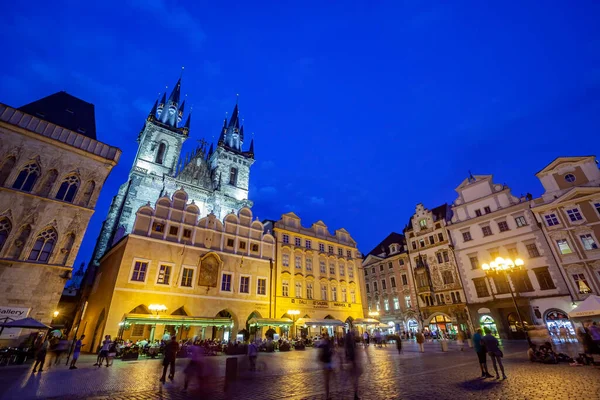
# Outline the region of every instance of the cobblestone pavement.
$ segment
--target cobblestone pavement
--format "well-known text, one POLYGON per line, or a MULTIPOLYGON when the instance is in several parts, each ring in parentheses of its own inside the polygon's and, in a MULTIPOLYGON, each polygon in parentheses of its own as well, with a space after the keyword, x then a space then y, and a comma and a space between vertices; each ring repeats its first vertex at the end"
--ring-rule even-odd
MULTIPOLYGON (((158 381, 161 371, 161 360, 116 361, 112 367, 92 367, 96 356, 81 356, 78 370, 69 370, 63 365, 46 369, 41 373, 31 374, 32 366, 0 367, 0 399, 64 399, 68 400, 167 399, 179 400, 192 399, 325 399, 323 373, 316 361, 317 353, 314 349, 284 353, 259 354, 259 372, 246 372, 247 360, 239 356, 240 372, 238 379, 224 392, 226 356, 208 357, 201 382, 193 382, 188 393, 182 393, 183 377, 182 371, 188 360, 178 360, 175 380, 162 385, 158 381)), ((532 364, 525 360, 525 343, 508 343, 504 346, 507 381, 481 380, 476 355, 472 349, 459 350, 457 345, 451 344, 448 352, 442 352, 438 343, 428 343, 424 354, 419 353, 415 343, 404 343, 404 354, 398 354, 393 344, 380 349, 372 346, 360 352, 363 372, 359 380, 359 394, 361 399, 420 399, 427 396, 438 399, 542 399, 567 398, 579 395, 585 398, 600 398, 600 367, 572 367, 566 364, 552 365, 532 364)), ((352 383, 345 365, 337 359, 331 381, 331 399, 353 399, 352 383)), ((578 349, 570 347, 563 351, 575 354, 578 349)))

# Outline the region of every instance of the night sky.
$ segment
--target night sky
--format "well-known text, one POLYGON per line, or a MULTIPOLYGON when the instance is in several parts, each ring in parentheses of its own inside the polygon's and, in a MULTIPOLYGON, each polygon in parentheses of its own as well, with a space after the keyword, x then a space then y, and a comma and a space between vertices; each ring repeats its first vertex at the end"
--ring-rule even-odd
POLYGON ((191 133, 184 149, 194 148, 202 137, 216 142, 225 112, 231 113, 237 93, 248 142, 254 131, 256 159, 250 179, 254 214, 261 219, 278 219, 283 212, 295 211, 307 226, 321 218, 332 231, 344 226, 358 242, 360 251, 368 252, 391 231, 401 232, 419 202, 430 208, 455 199, 455 189, 468 174, 494 174, 497 182, 509 184, 517 194, 541 195, 542 187, 534 174, 558 156, 600 154, 600 3, 589 1, 539 1, 537 5, 503 2, 496 7, 480 2, 389 1, 299 2, 206 2, 151 0, 85 2, 32 0, 3 6, 1 21, 0 101, 16 107, 62 89, 96 105, 98 139, 123 150, 121 161, 108 178, 75 264, 89 260, 100 226, 118 186, 126 180, 136 149, 136 138, 158 93, 173 87, 184 65, 182 89, 193 108, 191 133))

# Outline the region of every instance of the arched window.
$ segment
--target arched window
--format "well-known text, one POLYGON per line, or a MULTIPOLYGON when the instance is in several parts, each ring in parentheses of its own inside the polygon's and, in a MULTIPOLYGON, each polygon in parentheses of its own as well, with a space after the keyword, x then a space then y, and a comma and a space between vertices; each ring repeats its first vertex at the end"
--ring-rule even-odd
POLYGON ((79 178, 75 175, 68 175, 63 181, 56 195, 56 199, 61 200, 68 202, 73 202, 75 196, 77 192, 80 182, 79 178))
POLYGON ((81 205, 85 207, 87 207, 91 206, 90 202, 95 189, 95 183, 92 179, 91 181, 88 181, 85 187, 80 204, 81 205))
POLYGON ((235 186, 236 186, 237 182, 237 178, 238 172, 237 168, 233 167, 231 167, 230 171, 230 175, 229 184, 235 186))
POLYGON ((73 246, 75 239, 75 235, 72 233, 68 235, 67 236, 64 246, 61 250, 61 254, 62 258, 59 263, 63 265, 66 265, 73 246))
POLYGON ((48 172, 38 193, 40 196, 47 197, 52 189, 58 175, 58 174, 57 170, 53 169, 49 171, 48 172))
POLYGON ((0 250, 1 252, 7 240, 11 230, 12 226, 8 218, 3 218, 1 219, 0 220, 0 250))
POLYGON ((48 262, 57 240, 57 235, 56 231, 52 228, 47 228, 39 234, 29 256, 28 260, 31 261, 44 262, 48 262))
POLYGON ((166 151, 166 147, 165 143, 160 143, 158 148, 156 156, 155 161, 157 164, 163 164, 164 156, 166 151))
POLYGON ((3 185, 10 174, 15 165, 16 161, 15 157, 11 156, 5 160, 0 171, 0 185, 3 185))
POLYGON ((37 163, 33 162, 30 162, 21 170, 14 183, 12 187, 15 189, 24 191, 29 192, 31 191, 36 181, 40 174, 40 169, 37 163))

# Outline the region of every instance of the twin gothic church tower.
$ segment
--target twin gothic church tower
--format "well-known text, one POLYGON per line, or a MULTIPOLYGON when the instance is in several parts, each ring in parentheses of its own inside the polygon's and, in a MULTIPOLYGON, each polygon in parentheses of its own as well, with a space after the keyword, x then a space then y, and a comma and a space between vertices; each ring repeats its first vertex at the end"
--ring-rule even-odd
POLYGON ((237 102, 229 121, 225 117, 216 148, 211 144, 208 150, 206 141, 202 140, 197 148, 184 156, 181 152, 182 146, 189 136, 191 115, 188 114, 184 126, 180 125, 183 120, 186 100, 181 101, 181 77, 168 98, 163 94, 161 101, 157 100, 152 108, 138 137, 138 150, 127 182, 122 184, 110 207, 108 215, 103 224, 92 258, 92 265, 96 267, 104 253, 124 235, 131 232, 137 211, 140 207, 149 203, 153 206, 160 197, 169 196, 182 187, 187 192, 190 201, 199 207, 201 216, 212 213, 222 220, 226 214, 252 204, 248 197, 250 167, 254 162, 254 144, 252 139, 248 151, 243 151, 244 137, 244 127, 240 123, 239 112, 237 102))

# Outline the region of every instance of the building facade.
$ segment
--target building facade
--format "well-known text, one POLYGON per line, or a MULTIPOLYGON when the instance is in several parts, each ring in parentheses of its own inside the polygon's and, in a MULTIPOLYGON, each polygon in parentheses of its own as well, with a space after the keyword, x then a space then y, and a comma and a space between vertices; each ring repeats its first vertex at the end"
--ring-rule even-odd
POLYGON ((264 232, 263 223, 253 219, 251 209, 244 207, 237 214, 229 213, 221 222, 214 213, 201 217, 199 206, 189 199, 186 191, 180 188, 171 197, 161 196, 154 205, 146 204, 137 211, 132 232, 120 240, 102 257, 81 323, 89 349, 95 349, 104 334, 131 340, 163 338, 164 334, 175 335, 180 339, 189 338, 235 340, 238 333, 248 328, 248 321, 253 318, 269 318, 271 298, 271 260, 275 258, 275 245, 273 236, 264 232))
POLYGON ((551 250, 562 268, 569 290, 575 301, 582 301, 590 294, 600 294, 600 171, 594 156, 582 157, 559 157, 536 174, 544 188, 544 194, 531 202, 532 209, 548 240, 551 250))
POLYGON ((539 325, 547 322, 552 327, 556 324, 572 326, 568 319, 562 322, 556 317, 564 315, 570 310, 571 298, 560 270, 542 231, 530 209, 529 196, 515 197, 506 185, 494 183, 492 175, 471 175, 456 188, 458 196, 453 203, 451 223, 448 227, 454 246, 458 268, 463 278, 465 295, 474 326, 488 327, 502 338, 525 338, 510 292, 512 288, 525 325, 539 325), (493 261, 498 257, 525 260, 523 268, 508 275, 502 273, 489 276, 482 270, 481 265, 493 261))
POLYGON ((185 155, 181 154, 182 146, 190 134, 190 114, 182 126, 185 109, 185 100, 181 101, 181 77, 168 98, 165 93, 160 101, 155 102, 137 139, 138 149, 127 181, 122 185, 114 198, 98 239, 91 262, 92 270, 96 268, 101 257, 115 243, 126 234, 131 232, 137 210, 148 202, 153 204, 162 196, 183 188, 199 209, 200 215, 212 213, 221 220, 232 211, 236 213, 243 207, 251 207, 252 203, 248 198, 250 168, 254 161, 254 145, 252 141, 247 151, 243 150, 244 140, 244 128, 241 122, 237 103, 229 120, 224 119, 216 149, 211 145, 208 149, 205 141, 201 140, 199 146, 191 153, 185 155))
POLYGON ((276 239, 275 286, 274 310, 276 318, 296 318, 289 314, 289 310, 299 311, 298 315, 303 319, 315 320, 311 323, 303 325, 301 320, 297 326, 298 330, 291 335, 296 336, 318 334, 320 327, 328 327, 331 333, 340 333, 343 327, 350 328, 354 319, 363 318, 363 307, 361 301, 362 278, 360 273, 361 255, 357 248, 356 243, 345 229, 337 229, 333 235, 329 233, 327 226, 321 221, 316 222, 309 228, 302 227, 300 218, 291 212, 283 215, 279 221, 266 221, 265 228, 273 232, 276 239), (335 320, 330 324, 323 324, 324 319, 335 320), (304 331, 302 326, 308 326, 304 331))
MULTIPOLYGON (((47 324, 51 322, 65 284, 70 277, 78 250, 105 180, 119 159, 121 151, 96 140, 94 106, 64 92, 59 92, 17 109, 0 103, 0 305, 2 316, 17 319, 29 316, 47 324)), ((4 331, 0 340, 18 340, 20 330, 4 331)))
POLYGON ((450 241, 447 226, 452 216, 451 209, 447 204, 429 210, 419 203, 404 232, 408 248, 409 257, 419 305, 421 324, 425 330, 454 334, 461 330, 465 331, 470 328, 468 312, 465 302, 466 300, 460 275, 456 264, 454 252, 450 241))
POLYGON ((363 292, 364 297, 363 308, 365 315, 375 317, 382 323, 388 325, 391 333, 411 332, 415 333, 420 330, 417 296, 411 273, 409 257, 404 235, 393 232, 367 254, 362 263, 365 284, 363 292))

